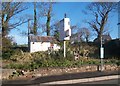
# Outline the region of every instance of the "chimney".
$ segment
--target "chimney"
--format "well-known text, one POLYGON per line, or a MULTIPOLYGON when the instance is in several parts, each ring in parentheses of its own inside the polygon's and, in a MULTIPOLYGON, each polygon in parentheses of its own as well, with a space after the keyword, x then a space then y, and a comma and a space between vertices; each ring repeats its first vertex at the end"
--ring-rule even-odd
POLYGON ((65 12, 64 17, 65 19, 67 16, 65 12))

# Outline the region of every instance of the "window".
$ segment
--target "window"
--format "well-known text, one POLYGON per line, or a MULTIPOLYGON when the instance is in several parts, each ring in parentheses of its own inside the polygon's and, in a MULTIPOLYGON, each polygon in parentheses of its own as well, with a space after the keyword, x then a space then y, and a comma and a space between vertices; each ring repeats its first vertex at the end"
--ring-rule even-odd
POLYGON ((70 22, 68 22, 68 25, 70 25, 70 22))
POLYGON ((70 36, 69 35, 69 31, 68 29, 65 33, 66 37, 70 36))

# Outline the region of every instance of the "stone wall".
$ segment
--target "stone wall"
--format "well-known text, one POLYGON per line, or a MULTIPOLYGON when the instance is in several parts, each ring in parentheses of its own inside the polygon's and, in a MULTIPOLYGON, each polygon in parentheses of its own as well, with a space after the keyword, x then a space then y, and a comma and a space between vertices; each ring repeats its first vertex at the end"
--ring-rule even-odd
POLYGON ((13 69, 2 69, 2 79, 8 79, 10 75, 14 74, 12 73, 16 71, 13 69))
MULTIPOLYGON (((22 71, 24 75, 18 76, 20 77, 24 77, 25 79, 25 77, 29 79, 35 77, 47 76, 52 75, 58 75, 70 73, 76 73, 85 72, 100 71, 100 66, 96 65, 86 65, 78 67, 66 68, 43 68, 37 69, 33 71, 23 71, 22 69, 22 71)), ((13 69, 3 69, 2 72, 2 79, 9 79, 9 76, 13 74, 14 71, 15 73, 15 70, 13 69)), ((118 66, 113 64, 111 65, 104 65, 104 71, 118 70, 118 66)), ((16 78, 18 78, 17 76, 16 78)))
MULTIPOLYGON (((79 67, 65 68, 43 68, 35 70, 34 69, 34 74, 32 75, 37 76, 41 76, 54 75, 64 74, 69 73, 73 73, 86 72, 99 71, 101 70, 101 66, 99 65, 86 65, 79 67)), ((104 65, 104 71, 118 70, 118 66, 116 65, 104 65)))

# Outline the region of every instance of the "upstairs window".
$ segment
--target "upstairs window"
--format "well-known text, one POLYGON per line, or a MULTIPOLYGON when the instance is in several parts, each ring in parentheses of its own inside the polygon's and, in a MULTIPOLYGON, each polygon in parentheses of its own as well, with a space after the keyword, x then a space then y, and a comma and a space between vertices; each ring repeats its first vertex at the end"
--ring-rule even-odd
POLYGON ((70 22, 68 22, 68 25, 70 25, 70 22))

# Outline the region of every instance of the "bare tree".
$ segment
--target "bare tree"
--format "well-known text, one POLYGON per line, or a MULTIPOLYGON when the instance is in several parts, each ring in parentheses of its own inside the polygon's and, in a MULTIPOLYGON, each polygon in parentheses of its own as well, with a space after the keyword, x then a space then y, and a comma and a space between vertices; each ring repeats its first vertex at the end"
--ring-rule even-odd
POLYGON ((51 18, 53 15, 52 9, 53 3, 54 2, 41 2, 43 3, 39 4, 40 10, 39 9, 40 14, 39 15, 43 17, 46 17, 47 18, 46 25, 46 30, 47 36, 50 36, 50 26, 51 18))
POLYGON ((60 22, 59 21, 55 21, 54 25, 51 26, 51 36, 52 34, 59 43, 60 39, 59 41, 60 32, 59 34, 60 22))
POLYGON ((36 35, 37 35, 37 20, 36 7, 36 2, 34 2, 34 21, 33 34, 36 35))
POLYGON ((77 34, 78 38, 82 41, 84 41, 89 42, 90 37, 92 36, 91 33, 91 32, 88 28, 84 27, 82 27, 81 29, 79 25, 75 25, 71 26, 72 33, 73 35, 77 34))
POLYGON ((81 29, 81 30, 83 34, 83 40, 84 38, 87 43, 88 43, 91 36, 91 33, 89 29, 84 27, 81 29))
POLYGON ((2 26, 1 27, 2 31, 1 29, 2 33, 2 49, 3 53, 9 50, 10 50, 10 48, 12 44, 12 38, 11 38, 7 36, 11 30, 16 28, 24 23, 26 23, 28 21, 26 17, 25 19, 23 15, 20 15, 20 13, 27 9, 23 3, 21 2, 2 2, 1 6, 3 7, 0 9, 0 20, 1 18, 0 23, 2 26))
POLYGON ((50 27, 51 15, 52 7, 52 3, 50 3, 49 8, 47 14, 47 19, 46 26, 47 32, 47 36, 50 36, 50 27))
POLYGON ((3 2, 2 4, 2 8, 0 12, 2 12, 0 14, 1 14, 0 18, 1 16, 2 30, 2 37, 4 37, 8 34, 11 29, 16 28, 16 27, 21 25, 22 24, 27 22, 27 20, 25 20, 22 18, 20 18, 20 14, 19 16, 18 14, 22 12, 27 8, 25 7, 24 7, 22 2, 3 2), (16 20, 14 21, 11 19, 16 18, 16 20), (19 18, 18 20, 18 15, 19 17, 19 18))
POLYGON ((71 28, 71 30, 72 34, 76 34, 78 31, 79 33, 80 27, 77 23, 76 25, 72 25, 71 28))
POLYGON ((109 15, 109 14, 117 8, 117 3, 111 2, 93 2, 95 3, 91 3, 88 7, 88 10, 87 11, 92 13, 94 17, 94 20, 92 21, 88 21, 88 23, 97 33, 97 37, 100 42, 100 40, 103 33, 104 33, 105 27, 108 21, 109 15))

